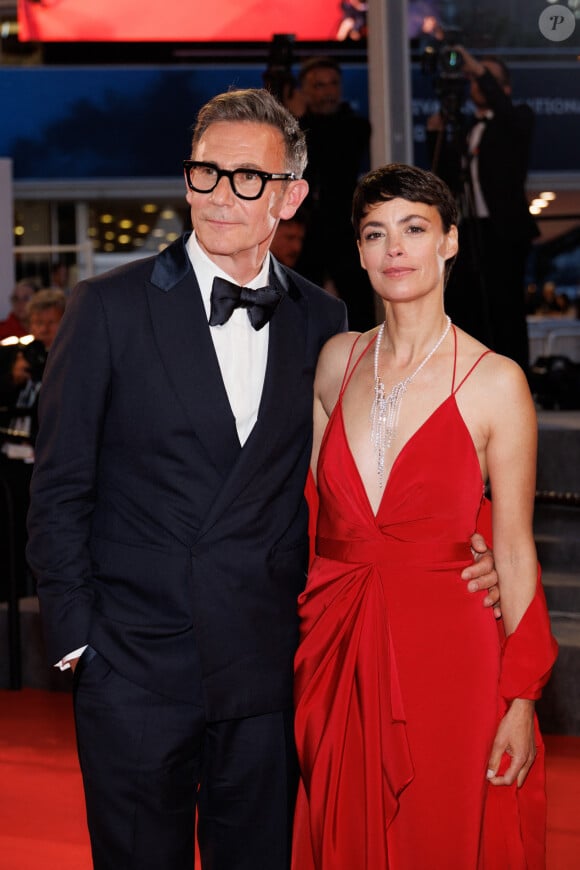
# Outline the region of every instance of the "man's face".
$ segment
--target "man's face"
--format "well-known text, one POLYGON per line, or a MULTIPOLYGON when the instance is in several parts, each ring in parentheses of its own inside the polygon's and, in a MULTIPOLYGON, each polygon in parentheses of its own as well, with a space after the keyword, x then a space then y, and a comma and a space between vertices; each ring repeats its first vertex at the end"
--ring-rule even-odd
POLYGON ((272 241, 271 250, 272 254, 284 265, 293 268, 297 261, 302 249, 305 233, 305 226, 299 221, 288 220, 279 223, 272 241))
POLYGON ((331 68, 320 67, 310 70, 304 77, 301 88, 307 106, 307 110, 315 114, 333 114, 339 109, 341 101, 341 78, 339 72, 331 68))
POLYGON ((41 341, 48 352, 56 335, 63 313, 58 307, 52 307, 46 309, 32 312, 30 318, 30 330, 35 339, 41 341))
MULTIPOLYGON (((291 218, 307 193, 308 187, 306 181, 268 181, 262 195, 258 200, 243 200, 234 194, 228 178, 223 176, 211 193, 198 193, 187 188, 186 199, 190 206, 192 223, 198 242, 212 261, 240 283, 250 281, 259 271, 269 247, 279 219, 291 218)), ((247 168, 274 173, 282 173, 288 171, 285 159, 284 142, 281 132, 271 125, 253 122, 231 122, 221 121, 213 124, 204 132, 191 159, 210 163, 221 169, 247 168)))
POLYGON ((34 293, 33 287, 22 286, 15 289, 11 298, 12 304, 12 310, 15 316, 22 322, 26 322, 27 318, 27 306, 34 293))

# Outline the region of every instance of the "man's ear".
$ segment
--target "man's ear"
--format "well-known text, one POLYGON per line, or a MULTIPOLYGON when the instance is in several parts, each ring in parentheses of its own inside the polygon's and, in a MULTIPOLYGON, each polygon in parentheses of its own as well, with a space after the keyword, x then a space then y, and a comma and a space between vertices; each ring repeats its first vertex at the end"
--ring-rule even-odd
POLYGON ((285 193, 284 202, 279 215, 280 219, 287 220, 294 216, 299 207, 307 196, 309 190, 309 186, 307 181, 303 179, 289 182, 285 193))

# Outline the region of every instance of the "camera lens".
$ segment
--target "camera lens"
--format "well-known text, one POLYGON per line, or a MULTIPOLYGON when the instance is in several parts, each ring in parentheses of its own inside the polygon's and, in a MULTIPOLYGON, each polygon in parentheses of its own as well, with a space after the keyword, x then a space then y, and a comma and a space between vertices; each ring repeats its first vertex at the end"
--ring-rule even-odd
POLYGON ((440 65, 443 72, 450 73, 457 73, 462 69, 463 63, 463 57, 456 49, 449 47, 441 49, 440 54, 440 65))

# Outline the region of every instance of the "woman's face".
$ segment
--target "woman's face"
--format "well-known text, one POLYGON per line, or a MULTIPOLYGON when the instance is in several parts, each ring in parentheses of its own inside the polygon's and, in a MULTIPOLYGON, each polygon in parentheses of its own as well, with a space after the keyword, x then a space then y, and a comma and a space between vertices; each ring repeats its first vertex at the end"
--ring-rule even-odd
POLYGON ((384 299, 390 301, 409 301, 436 291, 443 293, 445 262, 457 253, 457 228, 453 225, 448 233, 444 232, 440 215, 436 207, 399 198, 372 206, 361 222, 358 244, 361 264, 368 274, 374 290, 384 299))

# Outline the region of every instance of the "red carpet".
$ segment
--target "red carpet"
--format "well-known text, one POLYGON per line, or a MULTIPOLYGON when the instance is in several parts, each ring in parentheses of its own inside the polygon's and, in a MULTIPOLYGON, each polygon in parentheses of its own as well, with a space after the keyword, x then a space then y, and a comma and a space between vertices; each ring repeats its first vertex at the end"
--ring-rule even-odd
MULTIPOLYGON (((20 692, 0 691, 0 870, 90 870, 91 864, 83 805, 81 781, 76 759, 70 695, 26 689, 20 692)), ((580 864, 580 737, 562 737, 550 736, 546 738, 548 765, 548 870, 577 870, 580 864)))

